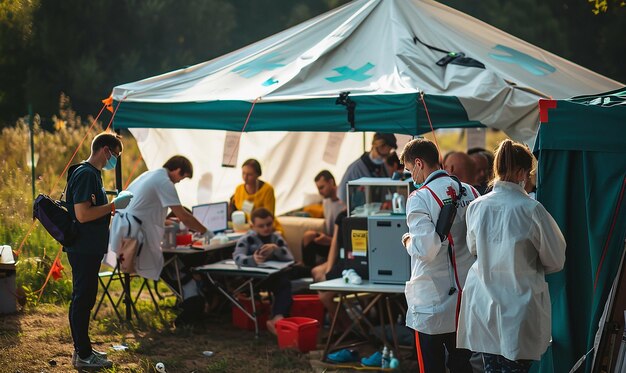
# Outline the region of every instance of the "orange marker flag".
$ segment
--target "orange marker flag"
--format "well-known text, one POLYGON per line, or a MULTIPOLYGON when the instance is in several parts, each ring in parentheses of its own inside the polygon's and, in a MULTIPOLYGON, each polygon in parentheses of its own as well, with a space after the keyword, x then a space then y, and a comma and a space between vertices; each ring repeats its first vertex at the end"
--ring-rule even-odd
POLYGON ((60 279, 63 275, 62 276, 62 272, 64 268, 60 262, 60 258, 56 258, 54 262, 50 271, 52 277, 56 280, 60 279))
POLYGON ((112 105, 113 104, 113 100, 112 96, 110 96, 106 99, 102 100, 102 102, 106 107, 106 109, 112 113, 114 112, 112 105))

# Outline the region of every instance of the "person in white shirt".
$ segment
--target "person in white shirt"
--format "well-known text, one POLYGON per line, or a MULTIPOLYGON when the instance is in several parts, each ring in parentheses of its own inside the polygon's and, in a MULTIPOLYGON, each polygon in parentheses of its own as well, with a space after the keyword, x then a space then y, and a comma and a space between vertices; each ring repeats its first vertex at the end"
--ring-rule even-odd
POLYGON ((323 198, 324 228, 324 232, 307 230, 303 235, 302 253, 304 265, 309 268, 313 268, 318 264, 316 260, 317 256, 321 256, 325 261, 328 257, 332 239, 335 221, 339 213, 345 209, 345 204, 337 197, 337 188, 334 177, 328 170, 323 170, 317 174, 314 180, 319 193, 323 198))
POLYGON ((544 275, 559 271, 563 268, 565 260, 565 240, 554 219, 540 203, 530 198, 524 189, 525 184, 532 167, 532 155, 526 146, 505 139, 500 145, 495 156, 494 167, 495 179, 492 192, 479 198, 468 207, 466 215, 467 227, 467 242, 469 251, 478 258, 468 273, 461 304, 457 340, 457 346, 482 354, 485 372, 527 372, 530 368, 532 360, 538 360, 548 347, 551 336, 551 307, 549 291, 544 275))
POLYGON ((438 150, 433 142, 425 139, 415 139, 406 144, 400 159, 410 173, 417 189, 408 198, 406 208, 408 232, 401 239, 411 259, 411 276, 405 287, 405 294, 408 306, 406 320, 406 325, 415 330, 418 362, 421 372, 445 372, 446 366, 451 373, 472 373, 470 362, 471 351, 457 348, 456 343, 456 330, 457 312, 466 275, 474 259, 468 252, 465 241, 465 212, 468 205, 478 196, 478 192, 469 184, 462 183, 440 168, 438 150), (440 215, 447 216, 452 206, 456 206, 456 214, 449 229, 437 229, 440 215))
POLYGON ((133 193, 134 197, 126 208, 118 211, 112 220, 109 247, 105 262, 112 267, 116 267, 117 255, 123 238, 128 237, 139 238, 142 247, 135 260, 136 273, 147 279, 158 280, 163 267, 163 257, 160 244, 164 234, 164 224, 166 219, 168 208, 189 228, 201 234, 207 234, 207 229, 195 217, 182 206, 174 185, 186 178, 191 178, 193 174, 193 168, 191 162, 185 157, 178 155, 170 158, 161 168, 145 172, 135 179, 129 186, 127 190, 133 193))

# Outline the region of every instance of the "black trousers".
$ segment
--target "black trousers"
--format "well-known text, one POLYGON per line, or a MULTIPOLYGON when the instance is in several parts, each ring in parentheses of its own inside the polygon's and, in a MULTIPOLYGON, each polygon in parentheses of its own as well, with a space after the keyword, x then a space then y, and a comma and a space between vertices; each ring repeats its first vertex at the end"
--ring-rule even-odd
POLYGON ((322 245, 318 244, 314 242, 310 242, 307 246, 303 247, 302 252, 302 260, 305 266, 312 268, 317 265, 316 256, 321 256, 326 261, 329 253, 330 246, 322 245))
POLYGON ((484 368, 486 373, 527 373, 530 369, 533 361, 527 360, 519 360, 515 361, 509 360, 502 356, 493 354, 483 353, 483 358, 484 368))
POLYGON ((290 309, 292 302, 291 284, 288 273, 281 271, 271 275, 271 276, 266 279, 265 285, 272 294, 273 296, 272 311, 272 316, 281 315, 285 317, 289 316, 290 309))
POLYGON ((96 301, 98 289, 98 274, 103 255, 91 255, 79 253, 67 253, 69 262, 72 268, 73 284, 72 296, 69 309, 69 321, 75 350, 81 358, 87 358, 92 352, 91 342, 88 334, 90 315, 92 309, 96 301))
POLYGON ((419 365, 422 373, 445 373, 446 365, 451 373, 472 373, 472 368, 469 361, 472 354, 469 350, 456 348, 456 333, 449 333, 432 335, 415 331, 416 346, 419 365), (448 355, 446 360, 446 350, 448 355))

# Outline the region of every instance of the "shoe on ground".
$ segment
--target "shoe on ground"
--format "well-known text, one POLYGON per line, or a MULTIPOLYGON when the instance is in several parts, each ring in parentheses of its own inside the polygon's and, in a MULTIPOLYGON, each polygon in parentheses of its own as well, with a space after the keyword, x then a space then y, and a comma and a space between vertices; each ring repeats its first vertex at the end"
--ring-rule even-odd
MULTIPOLYGON (((101 357, 102 358, 106 359, 107 358, 107 354, 106 352, 102 352, 94 349, 92 349, 92 353, 101 357)), ((74 351, 72 355, 72 361, 71 359, 72 365, 75 365, 76 359, 78 355, 76 351, 74 351)))
POLYGON ((327 361, 334 363, 341 363, 358 362, 359 358, 358 351, 345 349, 344 349, 331 353, 327 355, 327 361))
POLYGON ((76 358, 73 362, 75 368, 110 368, 114 365, 112 362, 106 359, 106 357, 102 357, 93 353, 83 360, 82 358, 76 354, 76 358))
POLYGON ((362 358, 360 363, 364 366, 369 367, 382 367, 382 354, 380 351, 376 351, 375 353, 366 358, 362 358))

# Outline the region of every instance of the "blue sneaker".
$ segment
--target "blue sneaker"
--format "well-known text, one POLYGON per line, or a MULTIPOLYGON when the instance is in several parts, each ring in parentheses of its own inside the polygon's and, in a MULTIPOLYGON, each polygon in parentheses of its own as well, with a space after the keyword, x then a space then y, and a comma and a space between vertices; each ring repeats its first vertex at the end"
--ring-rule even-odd
POLYGON ((359 356, 358 351, 345 349, 343 349, 338 351, 331 353, 327 355, 327 360, 332 363, 341 363, 356 362, 359 360, 359 356))
POLYGON ((382 367, 382 354, 380 351, 376 351, 375 353, 370 356, 366 358, 362 358, 360 363, 364 366, 369 367, 382 367))

